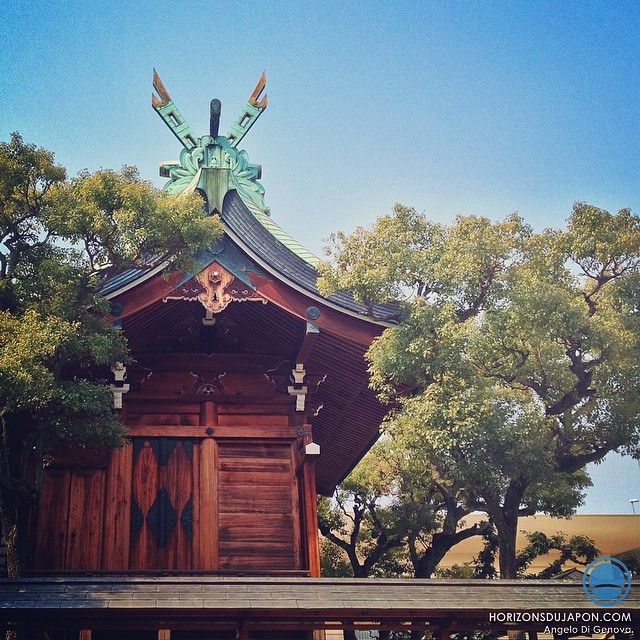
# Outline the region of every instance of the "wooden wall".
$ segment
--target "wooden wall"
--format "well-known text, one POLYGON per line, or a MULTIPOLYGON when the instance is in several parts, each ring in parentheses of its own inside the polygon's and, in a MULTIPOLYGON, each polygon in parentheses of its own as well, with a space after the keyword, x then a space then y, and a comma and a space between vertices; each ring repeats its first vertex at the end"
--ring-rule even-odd
POLYGON ((92 456, 82 452, 63 455, 47 470, 37 516, 32 562, 34 570, 75 571, 187 571, 191 570, 243 572, 316 571, 315 487, 303 454, 303 416, 296 413, 292 397, 280 392, 262 375, 236 373, 225 379, 225 387, 201 386, 201 391, 185 388, 185 373, 162 372, 126 397, 122 417, 131 436, 125 446, 105 456, 92 456))

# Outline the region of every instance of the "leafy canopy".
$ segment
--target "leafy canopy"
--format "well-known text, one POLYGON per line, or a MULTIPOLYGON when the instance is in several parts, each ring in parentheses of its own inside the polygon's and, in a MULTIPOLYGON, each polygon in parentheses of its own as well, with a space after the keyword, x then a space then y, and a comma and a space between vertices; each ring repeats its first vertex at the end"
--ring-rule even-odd
POLYGON ((186 268, 194 251, 211 245, 223 232, 218 218, 206 216, 199 195, 169 196, 142 179, 135 168, 125 166, 121 171, 101 170, 67 179, 65 169, 55 163, 53 153, 24 142, 18 134, 13 134, 8 142, 0 142, 0 485, 0 513, 5 533, 13 544, 20 508, 35 498, 46 453, 61 440, 86 446, 112 446, 119 443, 125 431, 112 409, 113 399, 107 381, 112 365, 128 361, 127 345, 119 329, 112 323, 108 304, 99 291, 110 276, 128 268, 145 266, 153 260, 163 260, 169 269, 186 268))
MULTIPOLYGON (((569 515, 581 501, 581 489, 590 482, 583 469, 587 463, 600 461, 612 449, 640 456, 639 364, 640 358, 639 292, 640 274, 640 219, 626 208, 615 214, 581 202, 575 204, 564 230, 550 229, 535 233, 516 213, 499 222, 476 216, 460 216, 450 225, 435 224, 409 207, 398 205, 369 229, 359 229, 352 235, 336 234, 328 252, 333 261, 323 266, 319 286, 324 293, 346 288, 372 312, 374 302, 397 301, 402 311, 397 325, 384 331, 367 352, 372 384, 383 400, 394 404, 386 423, 389 433, 415 448, 425 465, 432 465, 443 478, 461 480, 478 507, 488 510, 496 525, 514 544, 517 515, 541 510, 558 515, 569 515)), ((509 573, 516 573, 513 549, 509 573)))

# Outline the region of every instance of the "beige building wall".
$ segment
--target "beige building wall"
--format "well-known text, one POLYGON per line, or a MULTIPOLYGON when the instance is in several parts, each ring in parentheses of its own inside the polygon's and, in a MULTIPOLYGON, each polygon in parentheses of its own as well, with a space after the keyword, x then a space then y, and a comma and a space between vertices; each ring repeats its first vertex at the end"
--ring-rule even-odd
MULTIPOLYGON (((576 515, 569 519, 559 519, 544 515, 524 517, 519 520, 518 549, 523 548, 527 543, 523 531, 528 532, 541 531, 548 535, 552 535, 561 532, 565 534, 567 539, 574 535, 584 535, 594 540, 602 555, 614 555, 640 546, 640 514, 635 515, 576 515)), ((449 552, 440 565, 442 567, 450 567, 455 564, 460 565, 472 560, 482 548, 482 541, 478 536, 457 545, 449 552)), ((541 571, 557 554, 534 561, 529 571, 535 573, 541 571)), ((464 522, 468 525, 480 521, 487 516, 478 513, 467 517, 464 522)), ((571 568, 568 563, 564 568, 571 568)))

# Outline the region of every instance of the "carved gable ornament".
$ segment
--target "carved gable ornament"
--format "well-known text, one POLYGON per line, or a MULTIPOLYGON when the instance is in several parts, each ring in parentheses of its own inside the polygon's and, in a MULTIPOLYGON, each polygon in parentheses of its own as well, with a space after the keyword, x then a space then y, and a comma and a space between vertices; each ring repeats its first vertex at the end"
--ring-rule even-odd
POLYGON ((199 301, 207 311, 207 318, 222 311, 233 301, 241 302, 248 301, 266 304, 267 300, 259 296, 251 286, 242 281, 216 262, 215 261, 202 271, 177 287, 172 294, 165 297, 163 301, 172 300, 199 301))

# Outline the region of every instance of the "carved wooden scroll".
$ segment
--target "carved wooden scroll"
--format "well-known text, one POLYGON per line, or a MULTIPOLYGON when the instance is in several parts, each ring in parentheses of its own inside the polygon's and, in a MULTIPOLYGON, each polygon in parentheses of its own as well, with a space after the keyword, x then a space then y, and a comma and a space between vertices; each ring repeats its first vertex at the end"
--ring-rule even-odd
POLYGON ((267 300, 259 296, 252 287, 239 279, 216 262, 214 262, 197 275, 177 287, 171 295, 165 297, 164 300, 176 300, 199 301, 207 311, 213 314, 221 312, 233 301, 242 302, 246 301, 259 302, 266 304, 267 300))

